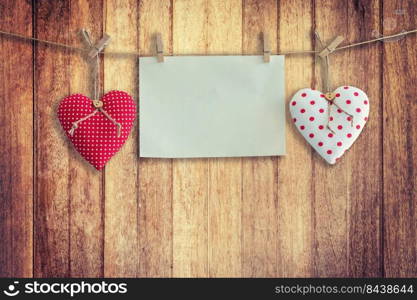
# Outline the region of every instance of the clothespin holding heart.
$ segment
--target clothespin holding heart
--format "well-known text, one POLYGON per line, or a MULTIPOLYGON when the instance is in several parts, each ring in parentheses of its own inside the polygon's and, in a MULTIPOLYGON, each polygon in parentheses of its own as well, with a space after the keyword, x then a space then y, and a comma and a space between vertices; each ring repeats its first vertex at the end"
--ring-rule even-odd
POLYGON ((157 33, 156 36, 156 45, 157 61, 160 62, 164 62, 163 47, 163 45, 161 33, 157 33))
MULTIPOLYGON (((331 104, 335 106, 340 110, 346 113, 350 118, 351 122, 351 126, 353 126, 353 115, 346 111, 341 108, 334 100, 336 98, 336 94, 330 90, 330 66, 329 55, 335 51, 337 47, 341 44, 345 37, 340 36, 336 36, 333 40, 318 53, 318 56, 323 60, 325 69, 324 78, 324 85, 327 92, 323 95, 330 105, 331 104)), ((327 127, 330 131, 334 133, 334 130, 330 126, 330 109, 328 109, 328 116, 327 127)), ((316 30, 315 36, 318 41, 323 48, 324 45, 317 31, 316 30)))
POLYGON ((263 32, 262 34, 263 42, 263 58, 264 62, 269 63, 270 61, 271 49, 269 39, 267 34, 263 32))
POLYGON ((84 40, 88 45, 90 49, 87 49, 88 53, 88 57, 90 61, 95 58, 95 62, 92 69, 92 75, 94 83, 94 100, 98 100, 98 91, 100 84, 99 82, 100 78, 99 74, 100 68, 99 69, 100 61, 99 53, 107 46, 110 41, 110 36, 105 33, 101 39, 94 45, 87 30, 83 28, 80 31, 84 40))
POLYGON ((344 38, 343 36, 336 36, 318 55, 322 58, 324 58, 330 54, 343 42, 344 38))
POLYGON ((88 57, 91 59, 97 56, 107 45, 110 41, 110 36, 105 33, 104 34, 102 38, 94 45, 92 42, 88 33, 85 29, 81 29, 81 33, 83 37, 88 44, 91 48, 91 49, 88 54, 88 57))
POLYGON ((101 39, 94 45, 86 29, 81 29, 81 33, 83 38, 90 48, 88 55, 90 62, 94 63, 91 74, 93 78, 94 88, 94 94, 92 102, 92 105, 94 108, 93 112, 73 122, 71 128, 68 133, 72 136, 75 134, 75 130, 79 127, 79 124, 101 112, 107 119, 115 125, 117 129, 116 133, 117 137, 121 136, 122 125, 110 116, 104 108, 104 102, 98 99, 99 94, 100 80, 99 72, 100 70, 100 59, 99 54, 106 46, 110 40, 110 36, 105 33, 101 39), (91 60, 95 58, 95 63, 91 60))
MULTIPOLYGON (((325 96, 325 98, 329 101, 333 101, 334 97, 335 99, 335 94, 330 91, 330 74, 329 67, 330 69, 329 55, 335 51, 337 47, 341 44, 344 39, 344 37, 340 36, 336 36, 332 41, 319 52, 318 56, 324 61, 325 65, 325 72, 324 83, 326 91, 325 96)), ((323 44, 318 33, 319 32, 315 32, 315 35, 318 41, 323 45, 323 44)))

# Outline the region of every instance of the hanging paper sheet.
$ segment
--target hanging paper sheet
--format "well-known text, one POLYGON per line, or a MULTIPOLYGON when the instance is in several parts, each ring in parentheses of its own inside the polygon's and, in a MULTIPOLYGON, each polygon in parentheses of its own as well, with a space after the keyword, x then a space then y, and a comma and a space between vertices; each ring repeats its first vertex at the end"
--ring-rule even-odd
POLYGON ((262 56, 183 56, 165 57, 165 62, 159 64, 155 57, 140 58, 139 63, 139 129, 140 157, 178 158, 211 157, 273 156, 285 154, 285 111, 284 56, 272 55, 269 63, 263 62, 262 56))

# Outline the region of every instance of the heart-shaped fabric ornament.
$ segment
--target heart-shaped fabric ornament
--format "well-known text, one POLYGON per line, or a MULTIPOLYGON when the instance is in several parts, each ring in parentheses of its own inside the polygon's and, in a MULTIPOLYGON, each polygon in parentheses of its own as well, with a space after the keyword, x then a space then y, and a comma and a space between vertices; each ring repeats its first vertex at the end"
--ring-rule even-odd
POLYGON ((355 87, 349 86, 338 87, 333 93, 324 94, 319 91, 307 88, 300 90, 295 94, 290 102, 290 111, 294 124, 303 136, 312 146, 328 163, 333 164, 343 155, 345 151, 351 147, 362 131, 368 119, 369 109, 369 100, 366 94, 361 90, 355 87))
POLYGON ((136 106, 131 96, 125 92, 121 91, 110 91, 102 97, 100 101, 93 100, 81 94, 74 94, 67 97, 62 100, 59 106, 58 113, 58 117, 62 127, 78 152, 91 164, 98 170, 101 170, 114 154, 120 149, 127 139, 131 130, 136 114, 136 106))

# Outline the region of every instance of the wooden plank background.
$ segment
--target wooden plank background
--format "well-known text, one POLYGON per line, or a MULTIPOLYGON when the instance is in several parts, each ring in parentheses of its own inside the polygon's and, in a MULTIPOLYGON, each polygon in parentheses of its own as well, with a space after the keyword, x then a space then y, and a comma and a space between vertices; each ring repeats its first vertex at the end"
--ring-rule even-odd
MULTIPOLYGON (((0 36, 0 256, 0 277, 32 277, 287 277, 417 277, 417 112, 415 79, 417 75, 417 37, 413 35, 395 42, 386 42, 339 52, 331 56, 333 87, 348 84, 364 89, 371 101, 370 119, 359 140, 336 166, 328 166, 309 146, 287 121, 287 157, 204 159, 138 159, 138 120, 128 141, 102 172, 98 172, 84 162, 64 137, 55 114, 59 101, 68 94, 79 92, 91 95, 92 85, 89 66, 79 53, 51 46, 0 36)), ((154 54, 154 34, 161 31, 167 54, 253 54, 261 52, 260 32, 269 33, 273 52, 318 48, 310 33, 316 29, 326 41, 338 34, 346 38, 346 44, 417 27, 417 4, 412 0, 332 0, 280 0, 69 0, 42 1, 4 0, 0 4, 0 30, 81 46, 78 30, 87 27, 95 39, 105 31, 113 37, 108 49, 115 51, 136 51, 144 55, 154 54)), ((106 55, 101 66, 102 91, 121 88, 135 97, 140 107, 137 58, 127 56, 106 55)), ((307 54, 286 57, 286 84, 287 102, 296 90, 306 87, 322 88, 320 63, 307 54)))

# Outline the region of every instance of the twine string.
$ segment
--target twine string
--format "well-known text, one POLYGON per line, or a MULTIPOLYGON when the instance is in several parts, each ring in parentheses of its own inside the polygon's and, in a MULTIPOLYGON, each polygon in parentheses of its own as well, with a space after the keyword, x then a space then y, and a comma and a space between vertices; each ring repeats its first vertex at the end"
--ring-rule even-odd
MULTIPOLYGON (((99 72, 100 68, 100 62, 98 53, 95 57, 95 63, 92 67, 93 89, 94 87, 94 99, 98 99, 98 89, 100 85, 99 79, 100 80, 99 72)), ((99 51, 92 42, 89 34, 87 30, 83 29, 81 29, 81 33, 86 43, 88 44, 89 48, 88 50, 92 48, 96 49, 99 51)))
MULTIPOLYGON (((323 81, 323 86, 326 92, 325 98, 328 103, 328 108, 327 127, 334 135, 335 131, 330 127, 330 118, 331 106, 333 105, 343 112, 349 116, 350 122, 352 128, 354 126, 353 121, 354 123, 354 116, 343 109, 337 104, 334 100, 335 95, 332 95, 331 88, 331 81, 330 64, 330 60, 329 56, 335 51, 340 48, 338 48, 331 50, 328 54, 321 58, 323 63, 324 68, 323 81), (326 98, 331 94, 331 98, 326 98)), ((314 33, 316 39, 320 45, 321 49, 327 48, 320 37, 319 33, 316 30, 314 33)))
MULTIPOLYGON (((71 50, 84 52, 88 52, 90 49, 83 48, 62 43, 47 40, 33 37, 30 37, 19 34, 0 30, 0 34, 11 37, 19 38, 24 40, 37 42, 59 47, 65 48, 71 50)), ((417 28, 412 30, 404 31, 395 34, 383 36, 376 38, 355 43, 339 47, 334 50, 335 52, 376 42, 391 39, 398 37, 409 35, 417 32, 417 28)), ((131 55, 139 57, 146 57, 146 55, 142 55, 137 52, 133 51, 106 51, 100 50, 98 54, 109 55, 131 55)), ((320 51, 312 50, 302 50, 298 51, 286 51, 284 52, 270 53, 276 55, 287 55, 310 54, 316 54, 320 51)), ((188 55, 197 55, 195 54, 185 54, 188 55)), ((204 54, 204 56, 211 55, 209 54, 204 54)), ((177 55, 180 56, 185 56, 183 55, 177 55)))
POLYGON ((329 56, 331 55, 327 55, 323 60, 324 61, 325 69, 324 75, 325 89, 327 93, 329 93, 331 92, 330 85, 331 87, 330 80, 331 80, 330 75, 330 61, 329 56))
POLYGON ((115 126, 116 124, 117 130, 117 137, 120 137, 121 133, 122 126, 121 123, 120 123, 115 120, 102 108, 98 108, 98 112, 99 111, 105 115, 115 126))
MULTIPOLYGON (((323 58, 322 59, 324 67, 323 81, 323 85, 326 92, 326 93, 330 93, 331 92, 330 87, 330 75, 329 71, 330 65, 329 55, 331 52, 323 58)), ((315 31, 314 34, 317 41, 320 45, 321 50, 322 49, 326 48, 326 47, 317 31, 315 31)))
MULTIPOLYGON (((15 33, 0 30, 0 34, 6 36, 49 45, 63 48, 75 51, 87 52, 94 48, 97 50, 96 59, 96 63, 92 73, 94 80, 94 98, 97 99, 100 81, 99 70, 100 63, 99 59, 99 55, 132 55, 138 57, 144 57, 147 55, 141 55, 137 52, 133 51, 108 51, 104 52, 104 46, 100 49, 97 48, 92 44, 87 31, 82 30, 85 39, 89 45, 89 49, 74 46, 66 44, 33 37, 30 37, 15 33)), ((417 28, 412 30, 404 31, 390 35, 382 36, 372 39, 354 43, 336 48, 331 52, 335 52, 377 42, 396 38, 409 35, 417 32, 417 28)), ((102 108, 97 108, 93 113, 73 123, 73 128, 69 131, 72 136, 79 123, 93 116, 98 111, 102 112, 110 121, 117 126, 118 137, 120 133, 121 124, 117 122, 102 108)), ((324 69, 324 87, 329 94, 330 92, 331 83, 330 78, 330 65, 329 54, 323 59, 324 69)), ((321 52, 317 50, 302 50, 298 51, 291 51, 272 53, 270 54, 279 55, 293 55, 312 54, 316 55, 321 52)), ((353 126, 353 115, 343 110, 333 101, 328 101, 330 105, 331 103, 351 117, 351 126, 353 126)), ((317 39, 321 45, 322 50, 324 46, 317 32, 315 32, 317 39)), ((176 56, 197 55, 195 54, 186 54, 184 55, 178 55, 176 56)), ((329 126, 329 122, 327 126, 333 133, 334 131, 329 126)), ((328 111, 330 116, 330 106, 328 111)), ((211 54, 202 54, 206 56, 211 54)))
MULTIPOLYGON (((91 74, 93 78, 94 95, 92 103, 95 107, 94 111, 88 115, 74 122, 73 123, 69 133, 72 137, 74 135, 75 131, 78 127, 78 124, 92 117, 100 112, 110 121, 116 126, 117 132, 117 137, 120 137, 122 125, 113 118, 102 108, 102 103, 100 100, 98 105, 101 105, 101 106, 96 106, 95 101, 98 100, 99 95, 100 79, 100 59, 99 54, 102 49, 97 48, 92 42, 88 33, 84 28, 81 31, 82 36, 90 48, 85 50, 88 51, 93 48, 97 50, 97 54, 91 59, 94 59, 94 63, 92 66, 92 70, 91 74)), ((103 48, 105 47, 105 43, 102 47, 103 48)))
POLYGON ((92 117, 97 114, 98 110, 94 110, 93 112, 86 116, 72 123, 72 126, 70 130, 69 129, 69 133, 72 137, 74 135, 75 131, 78 127, 78 124, 92 117))

